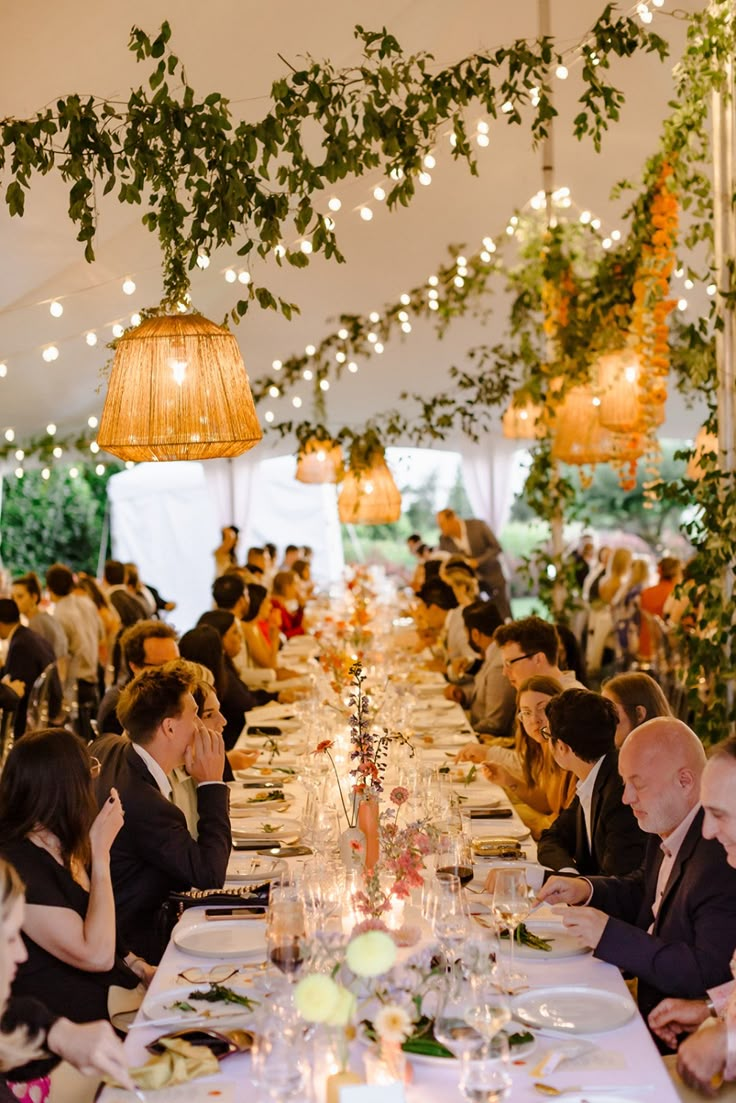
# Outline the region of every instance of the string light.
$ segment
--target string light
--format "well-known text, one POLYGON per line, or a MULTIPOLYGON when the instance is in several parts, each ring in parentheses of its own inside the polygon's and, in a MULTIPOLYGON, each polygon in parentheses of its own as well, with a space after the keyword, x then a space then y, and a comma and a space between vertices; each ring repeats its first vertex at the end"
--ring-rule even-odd
POLYGON ((612 231, 610 236, 614 242, 618 242, 621 237, 620 231, 616 229, 612 231))
POLYGON ((367 206, 362 206, 360 209, 360 216, 363 221, 371 221, 373 218, 373 212, 371 208, 367 206))
POLYGON ((424 186, 428 186, 432 183, 432 178, 431 174, 425 171, 420 173, 418 177, 419 183, 424 186))
POLYGON ((694 286, 694 282, 689 278, 687 278, 684 282, 684 286, 687 290, 691 290, 694 286))
POLYGON ((273 250, 275 256, 280 259, 286 255, 286 250, 283 244, 278 243, 273 250))
POLYGON ((234 269, 229 268, 225 271, 224 276, 226 282, 231 283, 236 282, 237 278, 237 274, 234 269))
POLYGON ((245 270, 243 270, 238 273, 237 278, 240 283, 244 285, 248 285, 251 281, 251 276, 249 272, 245 270))
POLYGON ((336 224, 332 218, 328 216, 323 216, 323 222, 326 228, 330 231, 334 231, 336 224))
POLYGON ((22 479, 24 475, 24 471, 22 467, 19 467, 15 469, 15 475, 17 479, 22 479))
POLYGON ((380 342, 376 342, 374 349, 375 353, 379 355, 383 353, 384 349, 384 345, 380 342))
POLYGON ((400 303, 405 306, 411 305, 411 297, 407 293, 403 293, 400 297, 400 303))
POLYGON ((348 330, 343 327, 338 331, 338 335, 339 339, 343 340, 347 340, 349 335, 348 330))
POLYGON ((320 388, 324 393, 330 389, 330 384, 329 380, 325 379, 321 379, 319 383, 320 388))
POLYGON ((490 143, 490 139, 488 135, 483 133, 478 133, 476 136, 476 141, 477 145, 484 148, 489 146, 490 143))
POLYGON ((353 361, 350 361, 347 366, 349 371, 353 374, 357 373, 358 369, 357 363, 353 361))
POLYGON ((59 349, 54 345, 50 345, 43 350, 42 355, 43 360, 48 363, 52 362, 58 359, 59 355, 59 349))
POLYGON ((407 321, 402 323, 401 328, 403 332, 407 334, 412 331, 412 325, 407 321))
POLYGON ((684 298, 679 299, 677 304, 677 308, 680 312, 684 312, 688 306, 688 301, 684 298))
POLYGON ((69 474, 70 478, 74 479, 78 477, 79 471, 76 466, 72 466, 69 470, 69 474))
POLYGON ((85 338, 86 344, 91 347, 97 346, 98 340, 97 334, 94 331, 90 331, 86 333, 85 338))
POLYGON ((275 416, 273 411, 267 410, 264 415, 265 421, 269 424, 273 422, 275 416))
POLYGON ((46 433, 50 436, 54 436, 57 430, 57 426, 53 423, 49 423, 46 428, 46 433))
POLYGON ((341 201, 338 197, 334 196, 329 199, 328 203, 328 207, 332 212, 337 212, 341 209, 342 205, 341 201))
POLYGON ((455 276, 453 281, 455 286, 459 288, 463 288, 465 281, 463 277, 459 275, 455 276))
POLYGON ((584 225, 590 223, 591 219, 591 213, 587 210, 585 210, 580 213, 579 219, 580 223, 584 225))
POLYGON ((439 305, 437 301, 435 300, 430 300, 428 304, 430 310, 437 310, 439 309, 439 305))
POLYGON ((53 317, 58 318, 62 316, 64 312, 64 308, 61 302, 55 300, 50 303, 49 310, 50 313, 53 317))
POLYGON ((10 443, 14 442, 15 436, 14 429, 10 428, 5 431, 5 439, 10 443))
POLYGON ((281 371, 283 366, 282 361, 277 359, 272 362, 272 367, 275 372, 281 371))
POLYGON ((305 239, 300 242, 300 248, 303 253, 307 255, 312 254, 313 248, 311 241, 305 239))
POLYGON ((398 313, 398 318, 400 322, 404 322, 408 321, 408 315, 406 311, 403 310, 398 313))
POLYGON ((563 64, 559 64, 555 70, 555 74, 558 79, 563 80, 567 79, 569 72, 567 67, 563 64))
POLYGON ((309 369, 305 369, 302 374, 303 379, 308 382, 311 382, 313 378, 313 372, 309 369))
POLYGON ((44 480, 49 480, 51 473, 49 468, 46 467, 42 469, 41 475, 44 480))
MULTIPOLYGON (((114 338, 119 338, 123 336, 124 332, 124 327, 119 323, 115 323, 112 327, 112 333, 114 338)), ((178 304, 181 311, 181 309, 183 304, 178 304)), ((184 306, 184 311, 187 308, 184 306)))
POLYGON ((378 341, 378 337, 376 333, 370 331, 367 335, 367 339, 369 343, 374 344, 378 341))
POLYGON ((99 476, 104 475, 105 471, 105 464, 100 463, 95 466, 95 473, 99 476))
POLYGON ((716 284, 712 283, 707 286, 706 291, 709 296, 714 296, 717 290, 716 284))
POLYGON ((300 396, 295 396, 292 400, 292 404, 296 409, 301 408, 302 404, 302 400, 300 396))
POLYGON ((316 347, 312 344, 308 344, 305 348, 305 354, 310 357, 315 355, 316 351, 316 347))
POLYGON ((20 463, 25 457, 24 450, 18 449, 15 453, 15 457, 20 463))
POLYGON ((513 104, 509 101, 507 101, 502 104, 501 109, 502 112, 507 114, 513 112, 513 104))
POLYGON ((376 201, 380 202, 384 201, 386 197, 386 193, 383 187, 377 185, 373 190, 373 196, 376 201))
POLYGON ((63 456, 63 451, 61 447, 57 445, 53 448, 52 453, 55 459, 59 459, 63 456))
POLYGON ((96 455, 100 451, 100 447, 96 440, 90 443, 89 448, 91 453, 96 455))
POLYGON ((375 324, 380 321, 380 315, 377 311, 372 311, 369 315, 369 319, 371 323, 375 324))
POLYGON ((98 419, 94 416, 90 416, 87 421, 88 427, 93 429, 98 426, 98 419))
POLYGON ((140 324, 142 319, 140 313, 135 312, 131 316, 130 321, 131 327, 136 327, 140 324))
POLYGON ((270 388, 268 392, 271 397, 276 398, 280 396, 280 391, 278 387, 273 384, 270 388))
POLYGON ((344 351, 338 351, 335 356, 336 361, 341 364, 345 362, 347 358, 344 351))
POLYGON ((435 288, 438 284, 438 277, 435 275, 431 275, 427 281, 428 285, 435 288))
POLYGON ((424 167, 430 170, 436 168, 436 161, 435 157, 431 154, 427 154, 423 159, 423 163, 424 167))
POLYGON ((136 289, 136 285, 133 279, 128 277, 122 282, 122 288, 123 292, 127 295, 131 295, 135 293, 136 289))
POLYGON ((0 378, 6 378, 8 369, 6 362, 0 362, 0 378))
POLYGON ((197 257, 197 265, 201 270, 205 270, 209 267, 210 263, 210 259, 208 255, 204 252, 200 251, 197 257))

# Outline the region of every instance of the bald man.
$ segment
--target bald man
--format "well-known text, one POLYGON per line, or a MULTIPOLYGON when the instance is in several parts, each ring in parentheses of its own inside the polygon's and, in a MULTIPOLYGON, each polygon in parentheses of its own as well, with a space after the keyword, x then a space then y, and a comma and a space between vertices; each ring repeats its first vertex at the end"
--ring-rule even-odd
POLYGON ((696 998, 729 978, 736 933, 736 870, 729 866, 722 845, 702 834, 704 813, 700 803, 700 785, 706 761, 702 744, 687 725, 671 717, 658 717, 633 730, 622 745, 618 768, 624 783, 623 802, 630 806, 642 830, 650 835, 641 869, 624 877, 550 878, 538 893, 541 900, 577 906, 564 915, 564 925, 593 947, 596 956, 638 977, 638 1006, 645 1017, 665 996, 696 998))

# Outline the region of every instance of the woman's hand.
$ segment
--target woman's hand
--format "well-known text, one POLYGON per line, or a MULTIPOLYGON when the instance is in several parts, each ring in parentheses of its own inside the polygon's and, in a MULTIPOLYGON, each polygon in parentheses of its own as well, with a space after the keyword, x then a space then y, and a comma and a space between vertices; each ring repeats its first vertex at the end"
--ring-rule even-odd
POLYGON ((125 962, 133 973, 137 976, 143 986, 147 989, 156 973, 156 967, 151 965, 142 958, 132 953, 125 958, 125 962))
POLYGON ((491 762, 487 762, 482 764, 482 770, 486 780, 505 789, 511 789, 518 786, 518 780, 501 764, 491 762))
POLYGON ((124 822, 124 811, 117 790, 112 788, 109 796, 101 808, 90 829, 90 840, 92 859, 108 858, 111 847, 124 822))
POLYGON ((98 1021, 78 1025, 62 1017, 54 1023, 48 1033, 47 1044, 49 1049, 70 1063, 85 1075, 105 1077, 130 1090, 136 1090, 128 1071, 128 1064, 122 1043, 108 1022, 98 1021))
POLYGON ((267 623, 270 629, 276 629, 280 631, 282 624, 282 614, 280 608, 273 606, 272 607, 268 614, 267 623))

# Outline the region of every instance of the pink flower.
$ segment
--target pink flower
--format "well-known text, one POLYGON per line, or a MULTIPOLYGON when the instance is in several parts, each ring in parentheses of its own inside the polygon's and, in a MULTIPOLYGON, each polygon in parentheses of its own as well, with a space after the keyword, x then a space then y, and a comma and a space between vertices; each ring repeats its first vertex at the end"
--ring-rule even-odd
POLYGON ((409 798, 409 792, 407 788, 403 786, 397 786, 390 792, 390 799, 392 803, 398 806, 406 802, 409 798))
POLYGON ((358 840, 353 839, 350 843, 350 846, 353 851, 358 852, 362 851, 362 843, 358 840))
POLYGON ((313 753, 325 753, 331 748, 333 744, 333 740, 322 740, 316 747, 313 753))

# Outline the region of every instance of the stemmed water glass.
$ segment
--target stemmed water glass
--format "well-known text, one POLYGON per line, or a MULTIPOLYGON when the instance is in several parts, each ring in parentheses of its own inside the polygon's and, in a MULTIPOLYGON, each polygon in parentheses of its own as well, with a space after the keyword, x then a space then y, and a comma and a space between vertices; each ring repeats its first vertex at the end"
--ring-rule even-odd
POLYGON ((505 1035, 499 1034, 490 1041, 486 1041, 479 1051, 464 1053, 461 1058, 461 1074, 459 1086, 462 1094, 469 1103, 500 1103, 509 1095, 512 1085, 512 1080, 508 1070, 509 1060, 508 1040, 505 1035))
POLYGON ((465 1016, 472 1003, 472 994, 467 984, 456 971, 452 970, 448 975, 438 1003, 434 1019, 434 1037, 457 1058, 461 1058, 466 1054, 475 1053, 482 1047, 484 1040, 483 1036, 465 1016))
POLYGON ((435 877, 435 908, 433 920, 433 932, 439 943, 448 965, 451 966, 460 955, 469 930, 469 919, 465 897, 459 877, 452 873, 438 871, 435 877))
POLYGON ((500 927, 508 929, 510 941, 510 963, 508 972, 503 975, 504 987, 511 993, 526 985, 527 979, 525 975, 515 970, 515 950, 516 932, 521 923, 527 918, 532 906, 532 891, 527 883, 525 869, 517 865, 497 870, 492 902, 492 911, 500 927))

